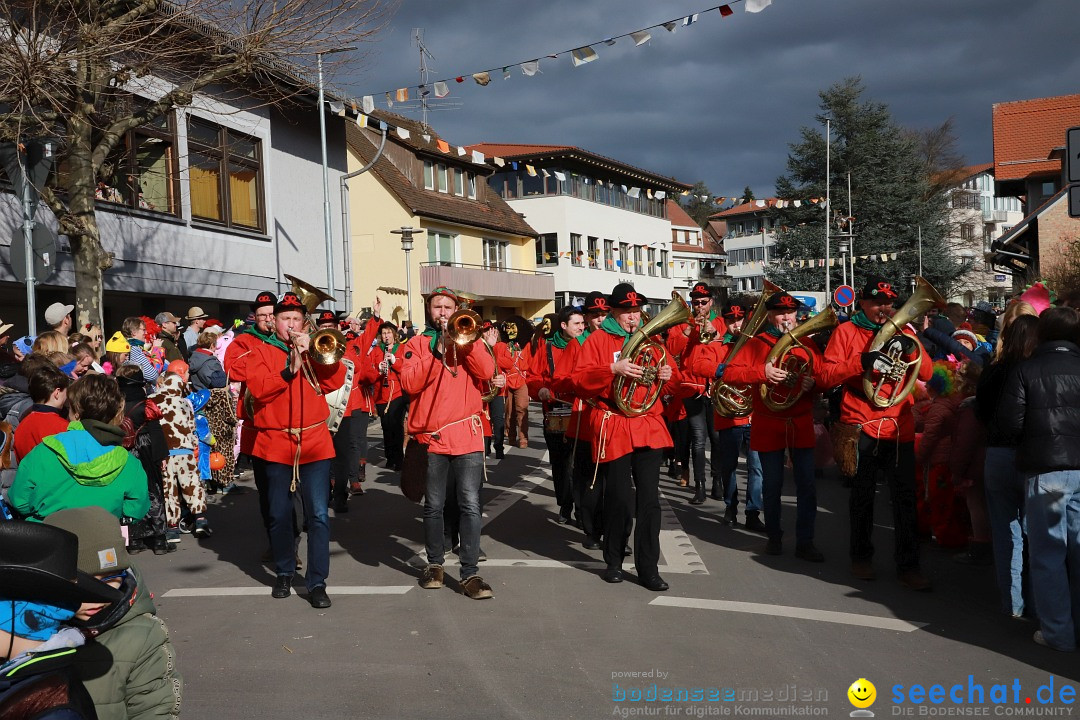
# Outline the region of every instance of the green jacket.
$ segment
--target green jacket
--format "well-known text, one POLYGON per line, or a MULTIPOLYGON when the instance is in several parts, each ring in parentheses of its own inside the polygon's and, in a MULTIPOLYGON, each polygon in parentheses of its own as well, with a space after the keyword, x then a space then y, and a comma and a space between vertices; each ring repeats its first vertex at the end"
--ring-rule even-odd
POLYGON ((93 699, 99 720, 147 720, 151 718, 177 718, 181 708, 182 679, 176 668, 176 655, 170 640, 167 626, 157 615, 149 592, 144 588, 140 573, 133 565, 130 570, 137 584, 130 595, 119 602, 124 606, 135 601, 118 620, 89 643, 79 648, 73 663, 73 671, 80 678, 93 699))
POLYGON ((123 431, 117 427, 87 420, 87 429, 79 422, 72 422, 66 432, 47 437, 20 461, 16 476, 8 493, 9 505, 22 516, 33 521, 41 521, 51 513, 64 509, 92 506, 100 506, 117 517, 143 518, 150 506, 147 478, 140 462, 121 446, 123 431))

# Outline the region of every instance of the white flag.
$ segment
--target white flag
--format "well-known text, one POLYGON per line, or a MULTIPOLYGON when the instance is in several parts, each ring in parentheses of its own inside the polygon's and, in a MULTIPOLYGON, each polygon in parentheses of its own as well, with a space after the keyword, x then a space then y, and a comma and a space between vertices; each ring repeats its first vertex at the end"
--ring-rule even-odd
POLYGON ((458 156, 464 156, 467 154, 467 150, 463 147, 459 146, 457 148, 457 152, 458 156))
POLYGON ((472 161, 477 164, 484 164, 485 160, 485 156, 482 152, 474 150, 471 157, 472 161))
POLYGON ((644 30, 633 32, 629 34, 634 41, 636 46, 639 46, 651 39, 651 34, 644 30))
POLYGON ((329 103, 330 111, 338 115, 345 115, 345 107, 343 102, 330 101, 329 103))
POLYGON ((595 51, 593 51, 591 47, 586 46, 571 51, 573 66, 576 67, 594 61, 598 56, 595 51))
POLYGON ((686 26, 692 24, 698 20, 698 14, 696 13, 691 15, 684 18, 683 21, 683 25, 686 26))
POLYGON ((438 81, 434 83, 434 92, 436 97, 439 98, 445 97, 449 94, 449 90, 447 84, 442 81, 438 81))
POLYGON ((628 196, 634 198, 638 198, 640 194, 640 188, 636 187, 631 187, 628 192, 628 196))
POLYGON ((539 72, 539 60, 534 60, 527 62, 521 64, 521 68, 524 75, 532 77, 539 72))
POLYGON ((674 20, 666 23, 663 23, 663 27, 670 32, 674 33, 677 28, 677 24, 674 20))
POLYGON ((364 113, 371 114, 374 110, 374 103, 372 95, 367 95, 362 97, 362 108, 364 113))
POLYGON ((397 126, 396 131, 398 135, 401 139, 406 139, 406 140, 410 138, 410 131, 404 128, 398 127, 397 126))
POLYGON ((555 176, 560 182, 564 182, 566 179, 566 177, 564 173, 560 171, 553 171, 555 176))
POLYGON ((745 7, 745 12, 755 13, 760 12, 771 4, 772 0, 746 0, 745 7))
POLYGON ((660 190, 655 192, 654 196, 658 199, 662 200, 666 198, 666 191, 660 190))

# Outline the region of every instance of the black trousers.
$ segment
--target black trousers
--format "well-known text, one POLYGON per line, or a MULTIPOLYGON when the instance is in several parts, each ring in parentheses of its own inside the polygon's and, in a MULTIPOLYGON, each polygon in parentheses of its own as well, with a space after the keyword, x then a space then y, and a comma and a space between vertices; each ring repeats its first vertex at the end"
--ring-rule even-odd
POLYGON ((376 405, 376 409, 380 417, 384 441, 384 455, 388 464, 400 464, 404 457, 404 427, 405 417, 408 406, 408 400, 403 396, 398 396, 389 403, 376 405))
POLYGON ((604 532, 603 516, 605 480, 607 465, 602 465, 598 468, 592 460, 592 445, 588 442, 578 440, 574 451, 574 441, 571 437, 572 465, 572 483, 574 499, 582 525, 582 529, 586 535, 599 542, 604 532), (596 479, 593 485, 594 473, 596 479))
POLYGON ((548 448, 556 501, 560 509, 560 514, 565 518, 571 518, 575 504, 572 477, 573 455, 573 439, 567 440, 565 433, 553 433, 545 432, 544 436, 548 448))
POLYGON ((877 472, 884 475, 890 491, 895 537, 894 559, 899 570, 919 568, 916 504, 914 443, 901 443, 879 440, 862 433, 859 439, 857 472, 852 485, 849 504, 849 512, 851 525, 850 552, 852 559, 867 560, 874 555, 874 547, 871 540, 877 472))
POLYGON ((332 497, 335 502, 347 500, 350 483, 358 480, 360 460, 366 452, 367 436, 367 428, 370 418, 366 412, 358 410, 351 415, 344 417, 337 431, 333 436, 335 456, 331 464, 331 470, 333 486, 332 497))
POLYGON ((604 524, 605 532, 603 551, 608 568, 622 568, 623 550, 629 537, 631 524, 634 523, 634 548, 635 568, 640 578, 648 578, 656 575, 660 552, 659 539, 661 516, 659 497, 659 472, 662 459, 662 449, 638 448, 631 453, 606 463, 607 472, 604 503, 604 524))
POLYGON ((506 398, 501 396, 496 396, 489 403, 488 408, 492 430, 492 437, 486 441, 486 454, 490 454, 490 446, 493 445, 495 450, 500 452, 504 449, 506 416, 506 398))

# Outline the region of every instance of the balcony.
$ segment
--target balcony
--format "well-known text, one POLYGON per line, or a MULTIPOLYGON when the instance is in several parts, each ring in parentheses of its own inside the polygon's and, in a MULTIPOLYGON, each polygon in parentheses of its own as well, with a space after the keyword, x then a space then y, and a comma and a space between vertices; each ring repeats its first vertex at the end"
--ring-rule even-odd
POLYGON ((478 265, 446 262, 425 262, 420 265, 421 292, 428 293, 436 287, 443 286, 477 295, 484 298, 497 299, 549 300, 555 296, 554 276, 550 273, 530 270, 519 270, 507 268, 493 269, 478 265))

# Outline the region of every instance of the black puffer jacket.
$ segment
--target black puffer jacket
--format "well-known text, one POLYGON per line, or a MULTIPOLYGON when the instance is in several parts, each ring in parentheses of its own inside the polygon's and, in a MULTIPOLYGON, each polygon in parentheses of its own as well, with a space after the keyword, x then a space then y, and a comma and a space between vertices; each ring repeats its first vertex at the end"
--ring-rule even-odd
POLYGON ((1032 356, 1021 364, 1009 377, 997 411, 997 430, 1004 435, 1014 437, 1018 442, 1017 465, 1020 470, 1033 473, 1080 469, 1080 347, 1070 341, 1054 341, 1040 344, 1032 356))

